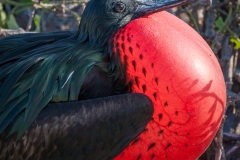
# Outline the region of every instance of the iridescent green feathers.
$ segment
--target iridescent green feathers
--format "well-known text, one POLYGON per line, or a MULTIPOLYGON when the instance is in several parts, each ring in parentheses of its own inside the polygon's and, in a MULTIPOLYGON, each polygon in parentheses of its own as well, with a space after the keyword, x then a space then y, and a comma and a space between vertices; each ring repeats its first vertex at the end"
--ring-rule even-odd
POLYGON ((120 12, 114 8, 119 7, 116 0, 92 0, 88 2, 82 17, 78 31, 74 33, 70 32, 57 32, 37 34, 26 34, 13 36, 0 40, 0 133, 4 131, 8 126, 13 125, 9 134, 16 132, 20 135, 27 129, 42 109, 51 101, 57 102, 62 101, 72 101, 77 100, 84 80, 91 69, 96 66, 99 68, 98 71, 106 73, 105 77, 110 77, 110 81, 114 80, 113 89, 115 94, 124 88, 124 76, 120 75, 125 71, 116 69, 114 61, 110 62, 111 56, 108 49, 111 38, 117 30, 129 22, 135 10, 135 1, 126 1, 126 8, 120 12))
POLYGON ((28 128, 39 113, 50 101, 56 102, 63 101, 72 101, 77 100, 84 79, 93 66, 97 66, 107 73, 107 66, 103 62, 104 54, 100 51, 91 49, 86 45, 77 42, 78 41, 71 32, 57 32, 59 33, 39 34, 30 34, 14 36, 0 40, 0 121, 0 133, 3 132, 14 120, 14 124, 9 133, 10 134, 18 132, 19 137, 28 128))

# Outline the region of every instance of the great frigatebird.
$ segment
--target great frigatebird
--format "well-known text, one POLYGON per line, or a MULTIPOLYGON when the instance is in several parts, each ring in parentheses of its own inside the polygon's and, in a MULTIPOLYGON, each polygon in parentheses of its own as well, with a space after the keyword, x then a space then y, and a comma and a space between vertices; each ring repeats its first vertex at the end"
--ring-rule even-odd
MULTIPOLYGON (((82 17, 78 32, 59 32, 17 35, 5 38, 0 40, 0 150, 0 159, 112 159, 130 144, 128 148, 115 159, 152 159, 157 158, 172 159, 169 151, 179 149, 182 145, 190 151, 195 149, 194 154, 184 159, 196 157, 205 149, 201 146, 199 150, 193 147, 196 144, 184 143, 189 139, 197 138, 191 133, 194 126, 180 129, 184 123, 195 123, 199 116, 193 115, 196 111, 186 109, 186 111, 176 110, 172 113, 160 113, 155 101, 164 91, 160 89, 159 93, 154 90, 146 96, 141 94, 122 94, 137 91, 136 87, 142 88, 140 93, 146 93, 150 91, 147 84, 143 84, 140 76, 133 77, 131 82, 129 78, 137 69, 138 63, 132 59, 130 63, 126 53, 132 54, 134 49, 129 46, 125 52, 125 39, 130 43, 135 40, 124 31, 138 35, 133 27, 123 28, 130 22, 160 11, 179 5, 190 2, 194 0, 91 0, 87 5, 82 17), (164 117, 170 118, 172 114, 184 119, 180 121, 168 120, 164 117), (133 66, 132 71, 128 66, 128 62, 133 66), (174 132, 172 126, 179 131, 174 132), (157 136, 161 142, 155 141, 157 136), (172 139, 177 142, 175 147, 172 139), (156 121, 164 120, 160 124, 156 121), (175 126, 180 122, 181 126, 175 126), (146 128, 146 124, 151 124, 146 128), (169 136, 174 138, 165 138, 169 136), (181 138, 177 139, 176 135, 181 138), (117 95, 110 97, 106 96, 117 95), (91 100, 81 101, 87 99, 91 100)), ((208 143, 216 132, 210 133, 201 128, 204 136, 208 143)), ((183 96, 177 95, 177 91, 172 94, 170 86, 166 86, 168 95, 175 96, 181 99, 183 96)), ((146 77, 151 73, 142 67, 140 73, 146 77)), ((160 83, 161 79, 154 78, 150 80, 156 84, 160 83)), ((164 107, 171 105, 168 101, 161 101, 164 107)), ((221 118, 222 110, 212 120, 221 118)), ((141 61, 145 55, 140 53, 138 56, 141 61)), ((149 66, 153 68, 157 64, 150 63, 149 66)), ((218 128, 219 122, 211 128, 218 128)), ((139 49, 141 44, 135 45, 139 49)), ((220 98, 225 97, 222 92, 220 98)), ((154 20, 154 15, 149 17, 154 20)), ((200 94, 195 94, 198 99, 200 94)), ((211 126, 213 121, 208 121, 211 126)), ((171 19, 170 15, 164 15, 171 19)), ((144 49, 138 52, 146 52, 144 49)), ((206 86, 206 91, 210 87, 206 86)), ((185 103, 184 107, 188 107, 185 103)), ((141 39, 142 44, 144 39, 141 39)))

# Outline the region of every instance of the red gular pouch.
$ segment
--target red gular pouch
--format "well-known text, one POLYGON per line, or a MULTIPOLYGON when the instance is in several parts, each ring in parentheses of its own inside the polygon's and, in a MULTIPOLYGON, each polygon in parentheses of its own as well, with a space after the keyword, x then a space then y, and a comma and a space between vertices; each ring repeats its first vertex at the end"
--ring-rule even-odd
POLYGON ((148 124, 145 130, 119 155, 114 160, 124 159, 125 160, 148 160, 152 159, 161 160, 196 160, 207 148, 213 139, 220 125, 224 113, 226 101, 226 88, 222 72, 218 61, 211 49, 202 37, 193 29, 181 20, 167 12, 163 11, 133 20, 123 28, 118 31, 112 41, 113 47, 113 57, 120 57, 121 63, 125 65, 127 80, 132 82, 132 92, 140 93, 144 93, 151 99, 154 104, 154 111, 153 118, 148 124))

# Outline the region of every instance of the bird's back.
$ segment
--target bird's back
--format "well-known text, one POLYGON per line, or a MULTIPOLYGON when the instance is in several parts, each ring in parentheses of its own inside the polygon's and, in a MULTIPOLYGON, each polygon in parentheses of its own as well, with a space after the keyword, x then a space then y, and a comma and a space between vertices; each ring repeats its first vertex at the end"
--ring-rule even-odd
POLYGON ((11 36, 9 36, 5 38, 0 38, 0 65, 2 65, 3 60, 8 60, 5 58, 10 57, 12 57, 18 55, 20 58, 20 56, 25 54, 28 51, 35 49, 40 46, 46 45, 52 43, 56 43, 54 42, 59 41, 68 38, 72 36, 74 32, 72 31, 62 31, 60 32, 38 33, 33 33, 19 34, 11 36))

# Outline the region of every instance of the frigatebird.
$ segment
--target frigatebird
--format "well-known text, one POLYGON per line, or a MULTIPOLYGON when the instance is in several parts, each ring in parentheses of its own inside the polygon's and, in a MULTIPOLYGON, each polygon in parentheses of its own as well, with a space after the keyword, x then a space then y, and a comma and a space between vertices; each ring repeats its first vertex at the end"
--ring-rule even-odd
MULTIPOLYGON (((129 43, 135 39, 123 32, 130 28, 124 28, 131 22, 172 7, 192 2, 194 0, 91 0, 87 5, 83 14, 79 28, 76 32, 67 31, 61 32, 15 35, 0 40, 0 143, 0 159, 102 159, 112 159, 118 155, 117 159, 158 159, 162 156, 166 159, 171 159, 170 154, 159 156, 166 151, 159 151, 159 153, 152 153, 157 149, 170 150, 174 144, 166 140, 167 132, 174 132, 170 129, 164 130, 158 127, 169 128, 174 125, 175 121, 168 121, 165 127, 165 122, 156 127, 158 123, 150 124, 150 128, 145 126, 153 122, 157 119, 166 121, 164 113, 159 113, 154 100, 158 99, 159 93, 154 91, 149 95, 131 93, 139 86, 144 94, 149 91, 146 84, 139 85, 142 81, 140 76, 134 76, 133 81, 129 79, 129 75, 137 70, 138 63, 134 60, 130 62, 134 71, 128 70, 129 66, 126 53, 133 54, 133 48, 129 47, 127 52, 124 44, 125 38, 129 43), (153 139, 164 134, 160 145, 153 139), (136 147, 132 150, 125 147, 130 145, 136 147), (140 139, 146 135, 148 139, 140 139), (147 148, 143 152, 142 148, 147 148)), ((191 111, 186 111, 186 116, 182 116, 183 111, 175 110, 173 115, 183 118, 188 116, 193 117, 191 111)), ((180 137, 190 137, 190 131, 183 135, 181 131, 173 133, 180 137)), ((213 126, 214 131, 211 136, 201 139, 212 139, 219 122, 213 126)), ((141 68, 141 73, 146 78, 148 72, 146 68, 141 68)), ((201 148, 201 152, 197 151, 190 158, 198 156, 205 149, 201 148)), ((161 83, 161 79, 153 78, 155 84, 161 83)), ((182 143, 186 148, 190 148, 191 144, 182 143)), ((214 120, 222 116, 222 109, 214 120)), ((170 102, 162 102, 166 108, 170 102)), ((140 54, 138 58, 143 59, 144 54, 140 54)), ((170 93, 171 88, 167 86, 166 90, 170 93)), ((136 43, 138 50, 141 46, 136 43)), ((153 68, 155 64, 148 64, 153 68)), ((220 98, 225 97, 222 92, 220 98)), ((132 26, 133 33, 137 34, 132 26)), ((185 119, 180 122, 185 123, 185 119)), ((166 15, 167 18, 172 18, 166 15)))

